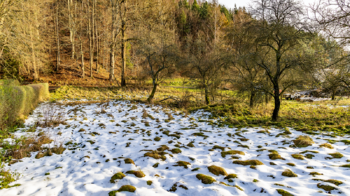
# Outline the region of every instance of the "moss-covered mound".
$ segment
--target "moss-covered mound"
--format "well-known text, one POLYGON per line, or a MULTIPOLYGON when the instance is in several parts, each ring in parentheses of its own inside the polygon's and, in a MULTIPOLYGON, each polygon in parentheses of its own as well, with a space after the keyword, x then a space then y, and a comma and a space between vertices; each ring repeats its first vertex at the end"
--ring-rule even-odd
POLYGON ((160 141, 162 139, 160 137, 156 137, 155 139, 154 137, 154 141, 160 141))
POLYGON ((184 161, 178 161, 176 165, 173 166, 181 166, 187 169, 189 164, 190 165, 192 165, 188 162, 184 161))
POLYGON ((280 195, 285 196, 294 196, 294 195, 285 190, 281 189, 277 189, 277 191, 280 195))
POLYGON ((334 149, 334 148, 331 144, 327 143, 323 143, 325 144, 321 144, 320 147, 329 148, 330 149, 334 149))
POLYGON ((246 166, 248 165, 252 166, 253 164, 253 166, 260 165, 264 165, 261 161, 257 160, 249 160, 243 161, 239 160, 235 160, 234 162, 233 160, 233 164, 238 164, 246 166))
POLYGON ((329 179, 330 180, 318 179, 312 179, 315 181, 319 181, 331 183, 336 185, 337 186, 341 185, 342 183, 343 185, 343 182, 339 180, 329 179))
POLYGON ((141 170, 138 171, 132 170, 125 172, 128 174, 132 174, 139 178, 142 178, 146 176, 141 170))
POLYGON ((151 180, 148 180, 147 183, 147 185, 151 186, 153 183, 151 180))
POLYGON ((225 147, 221 147, 221 146, 216 145, 211 149, 221 149, 219 150, 224 151, 225 149, 225 147))
POLYGON ((193 143, 194 142, 191 142, 187 144, 187 146, 192 148, 195 147, 193 143))
POLYGON ((134 161, 132 159, 128 158, 127 158, 124 160, 125 164, 134 164, 135 165, 134 161))
POLYGON ((304 156, 300 154, 292 154, 291 156, 295 159, 304 160, 304 156))
POLYGON ((318 182, 317 187, 324 190, 328 193, 331 194, 331 191, 335 190, 339 190, 338 189, 332 186, 321 183, 319 183, 318 182))
POLYGON ((279 155, 277 151, 274 151, 268 155, 271 160, 275 160, 279 159, 286 160, 284 158, 279 155))
POLYGON ((238 178, 237 175, 238 174, 229 174, 223 179, 227 179, 238 178))
POLYGON ((315 177, 317 175, 324 175, 322 173, 316 172, 310 172, 309 176, 310 175, 311 175, 315 177))
POLYGON ((238 154, 241 155, 245 155, 245 153, 241 151, 235 150, 231 150, 229 151, 225 151, 221 152, 221 155, 224 159, 226 156, 227 155, 234 155, 238 154))
POLYGON ((134 186, 130 185, 125 185, 121 187, 117 190, 116 190, 109 192, 109 196, 115 196, 117 192, 135 192, 136 190, 136 188, 134 186))
POLYGON ((240 190, 240 191, 244 191, 243 188, 239 187, 241 186, 235 185, 229 185, 224 182, 220 182, 220 184, 231 187, 234 187, 240 190))
POLYGON ((339 159, 343 157, 343 154, 342 154, 338 152, 334 153, 329 153, 329 155, 331 155, 333 159, 339 159))
POLYGON ((175 148, 171 150, 172 153, 177 154, 181 153, 182 152, 179 148, 175 148))
POLYGON ((197 179, 202 180, 200 181, 204 184, 211 184, 215 182, 216 181, 213 177, 202 174, 198 174, 196 175, 197 179))
POLYGON ((299 176, 292 171, 288 169, 286 169, 286 170, 282 172, 282 176, 289 177, 297 177, 299 176))
POLYGON ((167 146, 165 145, 164 145, 160 146, 162 147, 157 148, 157 151, 163 151, 171 149, 167 146))
POLYGON ((213 174, 218 176, 221 175, 227 176, 227 173, 224 168, 213 165, 208 167, 209 172, 213 173, 213 174))
POLYGON ((111 183, 115 183, 115 180, 119 179, 123 179, 125 176, 125 174, 121 172, 119 172, 115 174, 111 177, 110 181, 111 183))
POLYGON ((302 135, 304 136, 300 136, 294 140, 293 141, 295 146, 300 148, 305 147, 312 146, 310 145, 314 144, 314 142, 311 137, 310 137, 306 135, 302 135))
POLYGON ((191 134, 194 136, 204 137, 205 140, 208 136, 201 132, 198 132, 196 133, 191 134))
POLYGON ((144 154, 145 157, 151 157, 155 159, 162 159, 164 161, 166 160, 166 156, 164 156, 168 153, 164 152, 160 151, 161 152, 155 151, 151 151, 144 154))

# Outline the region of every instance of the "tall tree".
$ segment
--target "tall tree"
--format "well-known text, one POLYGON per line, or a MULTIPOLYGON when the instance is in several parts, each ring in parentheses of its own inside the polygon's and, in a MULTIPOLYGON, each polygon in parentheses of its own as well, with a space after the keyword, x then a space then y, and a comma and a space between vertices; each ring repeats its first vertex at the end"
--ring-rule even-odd
POLYGON ((289 53, 299 47, 301 42, 306 39, 308 34, 302 28, 303 26, 300 20, 300 16, 304 13, 300 4, 293 0, 262 0, 260 1, 255 1, 255 5, 250 12, 259 20, 255 24, 253 31, 259 32, 256 42, 261 49, 257 54, 257 64, 265 70, 270 82, 273 86, 273 93, 270 93, 274 96, 275 106, 272 116, 272 120, 276 121, 278 119, 281 103, 280 95, 290 86, 294 85, 293 82, 282 89, 281 82, 285 72, 286 72, 301 65, 296 54, 295 58, 289 53))

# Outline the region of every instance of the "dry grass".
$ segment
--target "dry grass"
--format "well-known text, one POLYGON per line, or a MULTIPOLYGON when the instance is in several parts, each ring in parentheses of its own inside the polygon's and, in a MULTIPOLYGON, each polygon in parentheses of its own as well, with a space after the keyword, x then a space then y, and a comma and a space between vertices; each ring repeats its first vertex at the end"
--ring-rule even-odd
POLYGON ((6 152, 4 156, 5 158, 12 159, 17 159, 15 160, 21 159, 25 157, 29 157, 31 156, 31 152, 37 152, 41 150, 45 150, 42 147, 43 144, 48 144, 52 142, 54 140, 51 140, 47 135, 43 135, 41 136, 36 138, 34 137, 17 139, 14 145, 10 145, 9 143, 4 142, 0 145, 6 152))

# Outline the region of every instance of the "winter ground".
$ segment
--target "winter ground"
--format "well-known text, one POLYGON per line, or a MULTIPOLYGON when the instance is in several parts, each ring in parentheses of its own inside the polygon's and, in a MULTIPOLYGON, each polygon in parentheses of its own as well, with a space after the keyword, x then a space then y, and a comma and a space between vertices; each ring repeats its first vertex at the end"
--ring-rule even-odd
MULTIPOLYGON (((337 142, 332 145, 334 149, 319 147, 329 139, 334 140, 343 140, 348 138, 334 138, 322 135, 311 136, 315 143, 311 146, 304 148, 294 148, 292 140, 303 134, 290 128, 291 134, 282 134, 286 130, 255 128, 240 129, 223 127, 219 128, 214 125, 215 121, 208 120, 208 113, 200 111, 187 117, 183 114, 159 107, 119 101, 103 105, 97 104, 66 106, 59 108, 64 112, 67 124, 52 128, 39 129, 34 133, 25 132, 26 128, 14 134, 18 136, 36 134, 42 131, 47 132, 54 141, 49 146, 57 145, 63 143, 67 149, 60 155, 55 154, 38 159, 35 158, 37 152, 32 153, 32 156, 8 167, 13 171, 21 172, 21 178, 13 184, 21 183, 21 186, 0 190, 1 196, 22 195, 48 196, 53 195, 108 195, 109 191, 117 190, 124 185, 131 185, 137 188, 134 193, 126 192, 120 192, 116 195, 143 195, 147 196, 184 195, 199 196, 232 195, 280 195, 277 190, 282 189, 294 195, 329 195, 322 187, 333 187, 330 193, 334 195, 350 195, 350 168, 338 166, 346 164, 350 156, 350 147, 343 142, 337 142), (208 171, 208 167, 214 165, 225 169, 228 174, 236 174, 237 178, 227 179, 226 174, 218 176, 208 171), (237 160, 259 160, 264 164, 250 167, 232 163, 237 160), (203 174, 213 177, 216 181, 211 184, 203 184, 201 180, 197 179, 197 174, 203 174), (127 176, 111 184, 111 177, 118 172, 122 172, 127 176), (146 177, 139 178, 132 174, 126 174, 130 170, 142 170, 146 177), (287 169, 293 171, 298 177, 286 177, 281 174, 287 169), (273 150, 277 151, 280 156, 273 160, 268 156, 273 154, 273 150), (330 153, 340 152, 344 157, 333 158, 330 153), (178 161, 189 162, 189 166, 176 166, 178 161), (302 159, 294 159, 291 154, 300 154, 302 159), (125 164, 127 158, 133 159, 134 164, 125 164), (146 153, 159 155, 154 158, 145 156, 146 153), (236 150, 235 154, 229 154, 221 153, 236 150), (152 181, 151 185, 147 185, 147 181, 152 181), (328 179, 340 180, 335 182, 328 179)), ((45 118, 44 112, 55 107, 51 105, 42 103, 26 121, 28 127, 37 121, 45 118)))

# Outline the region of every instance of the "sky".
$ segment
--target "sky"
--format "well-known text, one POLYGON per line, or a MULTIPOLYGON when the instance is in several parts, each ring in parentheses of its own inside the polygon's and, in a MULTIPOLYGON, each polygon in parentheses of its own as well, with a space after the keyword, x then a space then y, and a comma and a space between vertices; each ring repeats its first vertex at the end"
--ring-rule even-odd
MULTIPOLYGON (((235 3, 236 4, 238 8, 239 7, 244 7, 244 5, 247 9, 249 6, 253 1, 254 0, 219 0, 220 5, 221 4, 223 4, 228 8, 234 8, 235 3)), ((304 0, 300 1, 302 2, 306 5, 307 5, 316 1, 317 0, 304 0)))

